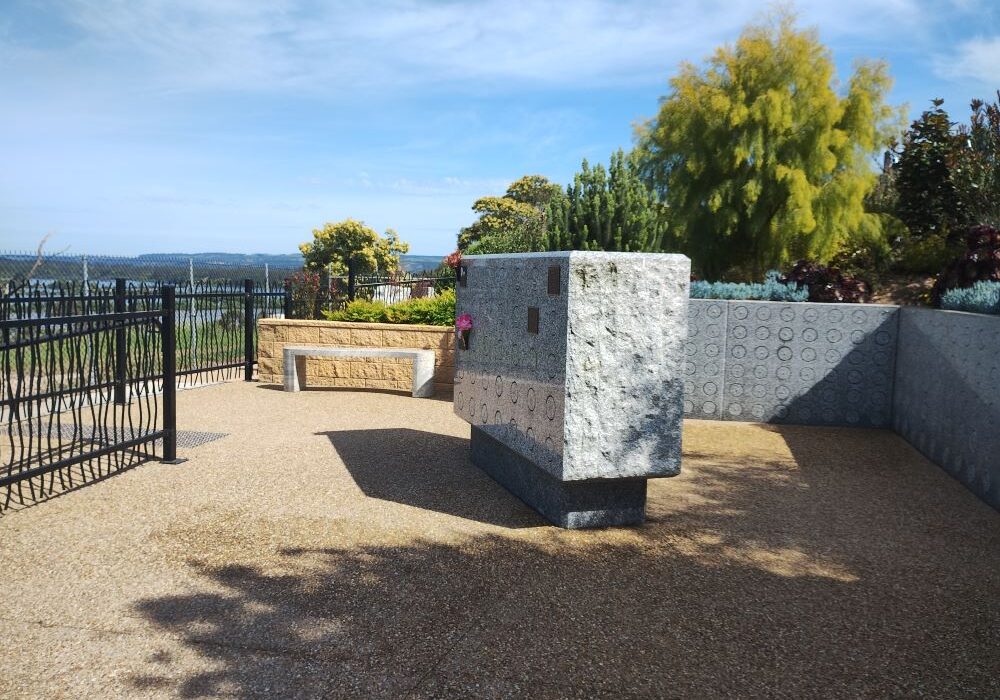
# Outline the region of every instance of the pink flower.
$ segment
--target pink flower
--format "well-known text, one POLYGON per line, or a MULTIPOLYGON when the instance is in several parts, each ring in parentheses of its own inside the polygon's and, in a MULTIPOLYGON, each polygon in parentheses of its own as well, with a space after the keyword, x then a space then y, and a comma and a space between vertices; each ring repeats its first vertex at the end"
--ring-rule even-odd
POLYGON ((455 324, 456 329, 462 331, 470 331, 473 327, 473 321, 471 315, 467 313, 459 315, 456 319, 455 324))

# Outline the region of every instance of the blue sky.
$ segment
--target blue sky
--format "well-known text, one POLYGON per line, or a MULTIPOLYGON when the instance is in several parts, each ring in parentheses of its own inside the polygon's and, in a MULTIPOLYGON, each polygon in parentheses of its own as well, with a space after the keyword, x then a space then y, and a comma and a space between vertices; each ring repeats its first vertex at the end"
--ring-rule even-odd
MULTIPOLYGON (((0 249, 33 249, 44 234, 51 233, 49 248, 79 253, 133 254, 143 252, 293 252, 317 225, 351 216, 380 229, 395 227, 415 254, 444 254, 453 249, 456 232, 474 218, 469 208, 478 196, 502 193, 512 179, 537 172, 565 185, 584 158, 603 162, 615 148, 631 146, 633 122, 653 115, 680 60, 700 61, 769 7, 757 1, 679 0, 669 3, 587 0, 568 2, 356 2, 213 0, 4 0, 0 13, 0 249)), ((816 26, 845 78, 857 58, 886 58, 896 82, 890 102, 908 103, 912 117, 939 95, 956 119, 965 118, 970 97, 991 97, 1000 86, 1000 0, 840 0, 796 3, 801 26, 816 26)))

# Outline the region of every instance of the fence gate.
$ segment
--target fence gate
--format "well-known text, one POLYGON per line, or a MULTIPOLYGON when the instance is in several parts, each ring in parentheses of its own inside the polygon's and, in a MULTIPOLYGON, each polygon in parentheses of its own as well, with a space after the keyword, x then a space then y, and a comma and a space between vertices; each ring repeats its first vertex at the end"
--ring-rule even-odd
POLYGON ((70 291, 59 296, 6 295, 0 298, 0 510, 29 505, 152 459, 176 460, 176 416, 175 295, 173 286, 164 286, 159 302, 128 310, 120 292, 70 291))

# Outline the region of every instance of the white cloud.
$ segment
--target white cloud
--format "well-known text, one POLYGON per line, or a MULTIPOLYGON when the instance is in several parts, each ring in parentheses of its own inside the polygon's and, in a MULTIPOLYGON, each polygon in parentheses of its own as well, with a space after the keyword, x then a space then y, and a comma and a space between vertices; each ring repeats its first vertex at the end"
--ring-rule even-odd
MULTIPOLYGON (((433 3, 409 0, 315 4, 291 0, 255 3, 238 0, 134 0, 112 3, 65 0, 59 18, 77 29, 76 39, 59 47, 79 70, 93 72, 95 65, 111 66, 116 74, 132 72, 134 84, 178 91, 287 91, 347 95, 367 90, 460 82, 470 89, 501 90, 508 80, 522 86, 594 86, 662 82, 680 59, 700 60, 714 45, 734 39, 741 27, 768 7, 758 0, 681 0, 667 4, 641 1, 581 0, 572 3, 512 2, 503 0, 433 3)), ((931 13, 928 0, 891 0, 875 4, 867 0, 842 0, 834 7, 826 0, 811 0, 797 4, 803 23, 820 25, 825 40, 843 35, 876 41, 892 32, 911 31, 931 13)), ((11 39, 0 36, 0 51, 11 39)))
POLYGON ((952 55, 939 57, 936 62, 936 72, 942 77, 954 79, 976 81, 994 89, 1000 86, 1000 35, 988 38, 973 38, 960 43, 952 55))
MULTIPOLYGON (((619 99, 653 110, 679 60, 699 61, 768 8, 767 0, 576 0, 562 3, 497 0, 101 0, 1 0, 0 5, 0 147, 9 166, 0 173, 0 236, 20 236, 30 244, 49 228, 73 236, 74 249, 130 252, 158 241, 171 248, 292 249, 317 222, 355 215, 380 228, 395 226, 420 252, 451 251, 456 230, 475 218, 469 207, 478 196, 502 193, 512 178, 538 172, 565 183, 585 155, 594 162, 629 140, 627 120, 643 116, 614 104, 619 99)), ((955 77, 989 76, 996 54, 995 38, 968 41, 945 63, 933 63, 971 22, 988 37, 997 0, 799 0, 800 25, 815 26, 842 66, 855 56, 904 55, 920 100, 943 92, 929 68, 945 66, 955 77)))

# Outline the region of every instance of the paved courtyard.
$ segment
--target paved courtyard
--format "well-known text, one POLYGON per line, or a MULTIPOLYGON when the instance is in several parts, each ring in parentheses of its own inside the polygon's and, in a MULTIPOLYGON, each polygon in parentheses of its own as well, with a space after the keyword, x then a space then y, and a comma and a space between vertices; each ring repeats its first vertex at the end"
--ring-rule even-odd
POLYGON ((351 697, 418 698, 996 697, 1000 696, 1000 516, 890 432, 686 421, 683 475, 650 483, 647 524, 642 528, 570 532, 553 528, 473 467, 467 457, 469 425, 452 415, 450 402, 383 393, 320 390, 290 395, 259 384, 234 383, 179 393, 179 428, 226 436, 180 452, 190 460, 178 467, 154 463, 0 518, 0 697, 351 697))

